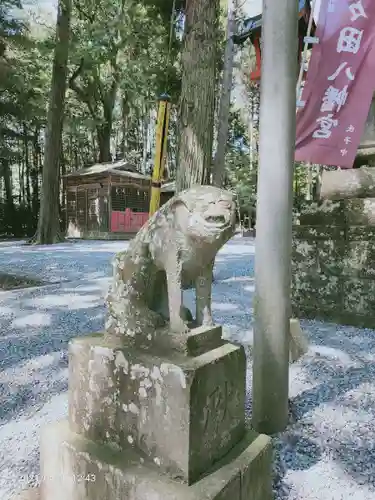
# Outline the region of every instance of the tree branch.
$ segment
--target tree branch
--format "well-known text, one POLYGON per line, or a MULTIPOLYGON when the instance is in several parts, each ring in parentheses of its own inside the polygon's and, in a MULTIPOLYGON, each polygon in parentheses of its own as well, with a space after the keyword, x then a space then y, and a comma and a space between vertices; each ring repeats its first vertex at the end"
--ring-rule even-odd
POLYGON ((73 90, 74 90, 71 85, 74 84, 75 86, 75 81, 82 72, 84 67, 84 58, 82 57, 79 65, 74 71, 70 77, 69 80, 69 87, 73 90))
POLYGON ((74 91, 77 95, 87 106, 92 117, 95 118, 96 115, 90 99, 89 94, 76 83, 76 79, 81 75, 84 68, 84 58, 81 58, 79 66, 76 68, 69 79, 69 88, 74 91))
POLYGON ((95 17, 96 12, 94 10, 91 15, 84 11, 80 5, 79 1, 77 0, 73 2, 76 9, 81 16, 82 19, 86 19, 87 20, 92 24, 94 23, 95 17))
POLYGON ((99 74, 98 67, 95 65, 93 69, 93 79, 96 85, 98 93, 99 93, 99 97, 104 106, 105 103, 105 97, 103 91, 102 85, 99 74))

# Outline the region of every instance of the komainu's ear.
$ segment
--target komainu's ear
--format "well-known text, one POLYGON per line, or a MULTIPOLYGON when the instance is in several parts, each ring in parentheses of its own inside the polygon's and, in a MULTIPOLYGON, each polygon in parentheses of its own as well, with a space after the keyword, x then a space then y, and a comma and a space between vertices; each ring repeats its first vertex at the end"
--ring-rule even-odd
POLYGON ((170 201, 169 210, 175 212, 177 209, 182 207, 187 208, 184 202, 178 196, 174 196, 170 201))

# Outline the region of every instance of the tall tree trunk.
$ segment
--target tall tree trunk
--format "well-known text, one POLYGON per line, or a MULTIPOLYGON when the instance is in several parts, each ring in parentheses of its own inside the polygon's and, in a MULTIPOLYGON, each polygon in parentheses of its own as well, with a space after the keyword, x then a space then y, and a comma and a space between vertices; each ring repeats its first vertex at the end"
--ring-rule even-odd
POLYGON ((66 165, 66 161, 63 147, 61 147, 60 162, 60 191, 61 195, 60 200, 60 213, 63 218, 63 225, 66 230, 65 224, 66 218, 66 198, 65 183, 66 165))
POLYGON ((39 138, 40 130, 39 126, 36 126, 34 131, 33 140, 33 163, 31 171, 31 179, 32 193, 31 204, 33 215, 36 219, 38 213, 39 197, 39 159, 40 149, 39 138))
POLYGON ((65 184, 66 164, 66 160, 63 145, 61 145, 60 154, 60 168, 59 183, 60 187, 59 208, 59 212, 60 216, 59 218, 61 222, 60 227, 61 231, 66 232, 67 227, 66 226, 66 195, 65 184))
POLYGON ((23 158, 19 160, 18 169, 19 187, 18 204, 21 205, 24 201, 24 196, 25 192, 24 183, 24 160, 23 158))
POLYGON ((4 181, 5 201, 5 209, 2 215, 3 221, 2 219, 1 230, 6 232, 6 234, 18 235, 16 225, 17 227, 17 222, 14 203, 13 196, 12 176, 12 172, 10 166, 10 162, 9 158, 2 158, 0 161, 0 177, 3 177, 4 181))
POLYGON ((129 123, 129 114, 130 108, 129 106, 127 97, 125 96, 122 100, 122 113, 121 128, 122 132, 121 137, 121 154, 124 160, 126 158, 128 150, 128 136, 127 138, 128 133, 129 123))
POLYGON ((225 161, 226 149, 228 138, 230 112, 232 83, 233 77, 233 68, 235 52, 233 37, 236 31, 236 18, 237 0, 228 0, 228 5, 226 37, 226 42, 223 73, 221 85, 221 89, 218 119, 218 132, 216 153, 215 156, 212 183, 219 187, 223 187, 225 180, 225 161))
POLYGON ((70 130, 68 144, 68 156, 70 165, 72 165, 73 155, 73 134, 70 130))
POLYGON ((14 207, 13 195, 12 178, 12 174, 9 162, 9 159, 3 157, 2 162, 2 174, 4 181, 5 198, 5 202, 7 209, 7 213, 8 217, 13 217, 15 208, 14 207))
POLYGON ((47 120, 46 138, 43 171, 41 204, 37 232, 35 239, 36 243, 43 244, 53 244, 61 239, 59 223, 59 163, 60 159, 62 132, 67 75, 67 68, 69 48, 71 4, 71 0, 59 0, 56 30, 56 42, 53 65, 51 85, 51 90, 47 120))
POLYGON ((215 105, 215 92, 217 61, 219 8, 219 0, 189 0, 186 7, 184 47, 182 57, 182 65, 183 69, 180 110, 180 130, 179 157, 176 182, 176 190, 180 191, 189 187, 194 184, 204 184, 209 181, 208 176, 212 161, 213 136, 215 105))
POLYGON ((23 134, 24 148, 25 170, 26 192, 26 202, 29 209, 31 208, 31 200, 30 177, 30 168, 29 147, 28 132, 28 128, 26 123, 23 123, 23 134))
MULTIPOLYGON (((96 146, 95 135, 92 131, 90 134, 90 147, 91 151, 90 156, 93 160, 95 163, 96 159, 96 146)), ((78 164, 76 164, 76 169, 78 169, 78 164)))
POLYGON ((150 112, 148 107, 146 103, 143 108, 143 119, 142 123, 143 127, 142 134, 143 145, 142 152, 142 170, 140 170, 144 173, 147 173, 148 160, 149 156, 148 155, 149 149, 148 145, 149 145, 148 137, 150 113, 150 112))
POLYGON ((104 123, 97 126, 97 135, 99 150, 99 163, 104 163, 111 162, 110 139, 111 141, 112 124, 107 122, 104 123))

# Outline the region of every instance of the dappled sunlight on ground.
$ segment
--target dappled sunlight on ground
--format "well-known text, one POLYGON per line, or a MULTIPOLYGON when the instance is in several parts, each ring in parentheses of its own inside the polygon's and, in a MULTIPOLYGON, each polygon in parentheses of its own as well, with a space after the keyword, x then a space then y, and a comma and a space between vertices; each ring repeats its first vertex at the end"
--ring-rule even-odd
POLYGON ((220 303, 212 302, 211 307, 212 307, 212 311, 234 311, 238 309, 238 305, 234 304, 226 303, 220 303))
POLYGON ((68 293, 66 294, 51 294, 47 296, 33 299, 26 301, 24 305, 39 309, 46 310, 58 308, 65 308, 72 310, 86 309, 91 307, 100 306, 103 302, 102 297, 93 295, 84 295, 77 293, 68 293))
MULTIPOLYGON (((104 300, 112 272, 111 260, 114 254, 127 248, 128 242, 89 242, 62 243, 52 247, 32 247, 13 242, 0 243, 0 271, 32 276, 48 282, 47 286, 0 293, 0 424, 0 499, 7 500, 13 492, 10 485, 21 482, 32 472, 38 476, 39 430, 48 422, 65 417, 67 412, 67 348, 69 339, 103 330, 105 312, 104 300)), ((274 440, 276 452, 275 469, 276 500, 371 500, 375 495, 375 331, 342 326, 315 321, 301 321, 310 341, 309 352, 290 368, 290 394, 294 417, 287 431, 274 440)), ((225 338, 245 344, 249 361, 247 407, 248 417, 251 411, 251 347, 253 339, 254 240, 235 238, 220 251, 215 264, 212 306, 215 322, 222 324, 225 338)), ((191 291, 185 291, 186 305, 194 311, 194 298, 191 291)))
POLYGON ((51 323, 51 318, 49 314, 36 312, 31 314, 21 315, 17 316, 11 323, 11 328, 25 328, 31 326, 36 327, 45 326, 49 326, 51 323))

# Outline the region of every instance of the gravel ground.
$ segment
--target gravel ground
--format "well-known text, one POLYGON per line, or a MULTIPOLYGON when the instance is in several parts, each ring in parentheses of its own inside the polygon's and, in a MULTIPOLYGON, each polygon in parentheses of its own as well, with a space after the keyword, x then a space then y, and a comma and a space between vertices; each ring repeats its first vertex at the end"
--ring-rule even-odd
MULTIPOLYGON (((110 260, 114 253, 126 246, 125 242, 86 242, 61 244, 53 247, 28 247, 12 242, 0 244, 0 272, 27 275, 51 283, 47 286, 0 293, 0 500, 8 500, 13 493, 34 482, 38 475, 40 429, 47 423, 65 418, 67 410, 67 343, 74 336, 102 330, 104 315, 103 299, 111 272, 110 260)), ((275 489, 277 500, 375 500, 375 331, 307 320, 301 324, 310 338, 310 351, 297 363, 291 367, 290 390, 296 421, 286 432, 276 438, 275 489)), ((245 344, 251 344, 254 245, 251 239, 233 239, 217 257, 213 295, 213 309, 216 321, 222 323, 227 337, 245 344)), ((251 389, 251 368, 248 377, 251 389)), ((248 394, 248 413, 251 399, 248 394)))

